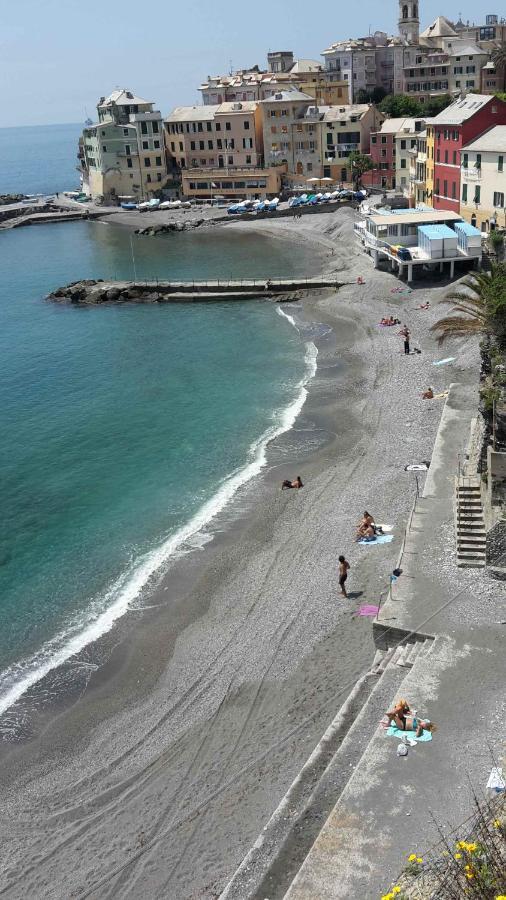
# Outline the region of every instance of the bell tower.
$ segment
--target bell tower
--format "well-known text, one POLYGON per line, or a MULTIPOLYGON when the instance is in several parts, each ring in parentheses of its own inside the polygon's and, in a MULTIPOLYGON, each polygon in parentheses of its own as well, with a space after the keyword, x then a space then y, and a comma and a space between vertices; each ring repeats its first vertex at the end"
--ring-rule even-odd
POLYGON ((399 35, 409 44, 418 44, 419 40, 420 25, 419 12, 419 5, 418 0, 399 0, 399 35))

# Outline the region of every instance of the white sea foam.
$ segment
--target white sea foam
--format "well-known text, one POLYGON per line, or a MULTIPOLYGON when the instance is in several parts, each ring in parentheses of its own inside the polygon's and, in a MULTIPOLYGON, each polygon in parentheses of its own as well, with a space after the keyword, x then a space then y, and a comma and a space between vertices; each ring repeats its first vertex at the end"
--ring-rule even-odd
MULTIPOLYGON (((177 552, 187 552, 203 545, 213 538, 204 530, 232 499, 239 489, 259 473, 266 464, 268 444, 292 427, 304 406, 308 394, 306 386, 316 373, 318 350, 312 341, 306 344, 306 372, 298 387, 297 395, 291 405, 274 415, 275 423, 250 447, 248 463, 225 478, 216 492, 198 511, 189 522, 155 549, 146 554, 124 573, 102 597, 96 599, 87 607, 84 620, 79 618, 72 622, 31 657, 14 664, 0 674, 0 716, 21 698, 26 692, 52 671, 66 662, 113 628, 114 624, 128 611, 153 579, 177 552)), ((299 331, 294 318, 277 306, 277 312, 299 331)))

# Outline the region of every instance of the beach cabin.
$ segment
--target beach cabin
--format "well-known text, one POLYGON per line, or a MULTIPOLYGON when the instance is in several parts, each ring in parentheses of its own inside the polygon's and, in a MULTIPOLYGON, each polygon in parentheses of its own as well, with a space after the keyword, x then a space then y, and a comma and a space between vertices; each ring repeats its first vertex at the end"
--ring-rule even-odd
POLYGON ((379 268, 380 260, 385 260, 391 271, 396 272, 402 277, 406 273, 408 282, 413 281, 414 268, 431 269, 438 267, 442 274, 447 262, 450 278, 454 278, 456 262, 469 261, 476 266, 480 264, 482 253, 481 243, 476 240, 478 231, 465 223, 459 214, 448 210, 438 210, 426 207, 412 209, 396 210, 380 210, 355 226, 355 233, 373 259, 375 268, 379 268), (457 225, 463 229, 457 232, 457 225))
POLYGON ((457 243, 458 239, 456 231, 453 231, 449 226, 440 224, 436 225, 424 225, 418 227, 418 258, 433 259, 455 258, 457 255, 457 243))
POLYGON ((470 224, 464 221, 455 224, 455 230, 457 234, 458 242, 458 248, 460 252, 469 257, 481 257, 482 253, 482 236, 481 231, 470 224))

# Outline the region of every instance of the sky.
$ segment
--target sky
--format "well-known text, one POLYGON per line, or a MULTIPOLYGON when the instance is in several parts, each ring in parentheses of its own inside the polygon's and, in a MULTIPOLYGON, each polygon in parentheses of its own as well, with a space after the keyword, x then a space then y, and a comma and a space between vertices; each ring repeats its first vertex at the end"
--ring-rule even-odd
MULTIPOLYGON (((320 52, 334 41, 382 29, 397 34, 398 0, 362 0, 358 3, 330 0, 256 0, 250 3, 239 0, 109 0, 3 0, 0 21, 0 127, 84 121, 87 115, 94 118, 97 100, 119 86, 135 91, 167 115, 174 106, 199 103, 198 85, 208 76, 258 64, 265 68, 267 50, 292 49, 297 57, 320 59, 320 52)), ((488 8, 474 0, 420 0, 422 28, 439 15, 473 21, 489 12, 502 14, 498 0, 488 8)))

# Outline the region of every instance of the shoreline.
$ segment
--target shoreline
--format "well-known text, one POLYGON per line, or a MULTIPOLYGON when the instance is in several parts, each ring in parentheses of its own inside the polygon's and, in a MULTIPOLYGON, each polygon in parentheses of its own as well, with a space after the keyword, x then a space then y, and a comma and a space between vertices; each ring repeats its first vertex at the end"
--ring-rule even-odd
MULTIPOLYGON (((28 671, 24 681, 12 686, 5 697, 0 696, 0 717, 22 698, 27 691, 41 682, 45 677, 112 631, 119 621, 135 607, 135 600, 140 600, 139 612, 143 609, 141 597, 145 593, 150 593, 150 583, 159 581, 165 568, 181 554, 199 552, 199 537, 205 543, 213 541, 212 527, 214 520, 225 512, 227 506, 234 503, 234 499, 243 486, 256 477, 268 466, 268 453, 270 445, 292 429, 301 412, 307 397, 307 385, 316 376, 318 351, 312 340, 304 341, 306 348, 304 356, 305 374, 299 383, 294 386, 296 394, 290 405, 282 409, 273 410, 274 424, 251 445, 249 456, 238 469, 231 472, 224 478, 208 501, 185 523, 161 545, 154 548, 137 561, 132 571, 124 574, 128 579, 120 595, 80 632, 72 637, 67 636, 66 641, 47 663, 33 672, 28 671), (185 551, 184 546, 194 544, 185 551)), ((300 331, 293 317, 284 312, 280 306, 276 310, 300 335, 300 331)), ((38 654, 42 658, 49 648, 45 644, 38 654)), ((56 645, 58 636, 51 642, 56 645)), ((114 590, 113 584, 107 593, 114 590)))
MULTIPOLYGON (((33 821, 25 835, 17 824, 12 828, 14 858, 26 853, 18 894, 11 874, 4 883, 20 897, 36 884, 64 897, 64 870, 74 885, 93 884, 136 848, 140 823, 146 830, 149 849, 140 857, 150 860, 149 888, 155 897, 170 873, 172 896, 193 897, 194 891, 222 886, 249 844, 256 837, 299 764, 315 744, 344 685, 358 677, 373 656, 370 623, 355 616, 358 599, 374 600, 396 557, 409 504, 407 475, 399 473, 399 455, 414 450, 419 458, 430 454, 441 407, 417 405, 403 443, 398 432, 409 409, 402 400, 392 409, 388 389, 405 362, 392 338, 373 329, 379 294, 383 300, 382 312, 401 307, 407 298, 385 294, 397 281, 384 273, 367 273, 368 288, 360 288, 362 305, 357 308, 357 288, 347 288, 341 296, 305 297, 298 306, 310 332, 316 321, 335 330, 321 335, 317 376, 310 382, 307 402, 291 429, 269 447, 267 466, 253 485, 245 486, 217 525, 218 535, 201 552, 179 561, 152 594, 152 609, 143 609, 138 629, 131 626, 138 612, 125 617, 113 642, 117 646, 103 666, 93 673, 81 700, 60 708, 58 717, 41 716, 39 736, 5 754, 3 772, 6 822, 33 800, 33 821), (309 731, 270 759, 260 781, 247 775, 226 794, 227 769, 239 772, 258 752, 314 708, 322 708, 309 731), (156 841, 175 815, 209 792, 209 784, 222 791, 219 803, 199 817, 197 832, 191 834, 183 822, 167 859, 157 855, 156 841), (351 547, 351 528, 366 503, 384 522, 389 515, 395 526, 395 541, 387 549, 351 547), (30 848, 49 806, 51 826, 45 840, 48 850, 66 834, 73 851, 58 852, 59 874, 30 848), (334 563, 341 548, 352 555, 352 577, 361 592, 349 605, 337 599, 334 563), (280 474, 300 465, 306 486, 303 492, 279 494, 280 474), (98 873, 84 858, 75 873, 69 862, 73 852, 93 854, 107 844, 98 873), (105 797, 122 796, 128 782, 129 799, 121 809, 105 797), (69 805, 77 810, 70 822, 81 822, 84 838, 65 819, 69 805), (150 794, 150 772, 154 763, 157 774, 150 794), (92 821, 77 809, 94 809, 92 821), (189 840, 192 848, 185 859, 180 855, 189 840), (224 809, 230 811, 230 825, 223 824, 224 809), (119 843, 112 838, 119 827, 122 838, 119 843)), ((362 273, 368 260, 344 239, 351 217, 332 223, 344 236, 333 263, 362 273)), ((426 359, 409 359, 416 391, 428 376, 426 359)), ((135 897, 144 862, 120 884, 125 896, 135 897)), ((417 313, 426 329, 434 314, 417 313)), ((284 230, 301 236, 301 226, 285 226, 284 230)), ((438 386, 445 372, 429 374, 438 386)))

